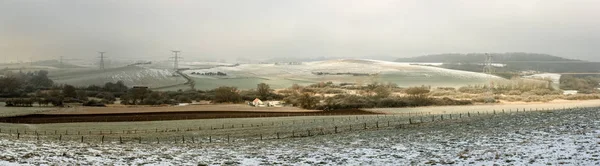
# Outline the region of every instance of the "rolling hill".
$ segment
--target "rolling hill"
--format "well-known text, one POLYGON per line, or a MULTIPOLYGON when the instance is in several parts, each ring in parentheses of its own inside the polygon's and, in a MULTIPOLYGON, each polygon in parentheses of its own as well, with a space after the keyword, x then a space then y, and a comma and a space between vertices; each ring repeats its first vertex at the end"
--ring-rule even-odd
POLYGON ((335 83, 348 83, 361 84, 365 85, 372 82, 389 83, 395 83, 402 87, 428 85, 436 87, 440 86, 449 87, 454 87, 485 83, 489 79, 501 79, 501 78, 480 73, 454 70, 425 66, 417 66, 406 63, 402 63, 372 60, 354 59, 339 59, 326 61, 306 62, 301 64, 291 65, 261 64, 244 64, 237 66, 225 66, 206 69, 189 70, 184 72, 195 80, 197 89, 211 89, 220 86, 234 86, 244 89, 256 88, 256 84, 263 82, 269 84, 274 88, 287 88, 294 84, 308 84, 331 81, 335 83), (218 71, 227 75, 208 75, 211 73, 218 73, 218 71))
MULTIPOLYGON (((556 73, 575 73, 600 72, 600 63, 570 59, 545 54, 527 53, 492 53, 494 63, 506 64, 501 68, 495 68, 499 72, 509 72, 534 71, 556 73)), ((441 67, 451 69, 470 71, 477 72, 482 72, 482 65, 485 61, 486 55, 482 53, 471 53, 467 54, 441 54, 429 55, 407 58, 399 58, 395 62, 420 63, 426 62, 431 63, 444 63, 441 67)))

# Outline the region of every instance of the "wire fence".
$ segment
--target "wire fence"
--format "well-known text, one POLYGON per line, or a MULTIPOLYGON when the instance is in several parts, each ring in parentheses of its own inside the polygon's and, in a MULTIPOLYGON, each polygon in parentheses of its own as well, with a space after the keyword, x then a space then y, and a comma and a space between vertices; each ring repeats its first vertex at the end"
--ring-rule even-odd
POLYGON ((0 128, 0 136, 13 140, 45 141, 58 142, 74 142, 96 144, 116 143, 121 144, 135 143, 142 144, 184 144, 215 143, 246 142, 260 141, 307 137, 372 130, 412 127, 430 123, 458 120, 475 117, 502 115, 510 115, 530 112, 575 110, 580 108, 564 108, 560 109, 529 109, 481 111, 462 113, 434 114, 430 112, 406 113, 387 115, 336 116, 329 118, 320 118, 298 120, 276 121, 246 124, 234 123, 223 123, 219 125, 201 126, 190 126, 183 128, 166 128, 119 130, 47 130, 7 129, 0 128))

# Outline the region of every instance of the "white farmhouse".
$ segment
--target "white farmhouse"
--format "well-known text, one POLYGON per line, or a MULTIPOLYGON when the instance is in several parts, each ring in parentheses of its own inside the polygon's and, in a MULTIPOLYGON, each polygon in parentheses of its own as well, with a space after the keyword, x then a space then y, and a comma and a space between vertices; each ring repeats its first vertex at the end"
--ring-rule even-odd
POLYGON ((265 105, 264 104, 260 99, 256 98, 252 103, 253 106, 258 107, 264 107, 265 105))

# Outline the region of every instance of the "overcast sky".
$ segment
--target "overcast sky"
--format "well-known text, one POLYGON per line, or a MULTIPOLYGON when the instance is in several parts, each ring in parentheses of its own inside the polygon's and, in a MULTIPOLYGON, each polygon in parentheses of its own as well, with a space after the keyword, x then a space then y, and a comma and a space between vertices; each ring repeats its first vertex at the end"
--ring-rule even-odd
POLYGON ((0 0, 0 56, 8 60, 53 59, 62 56, 73 58, 96 58, 98 51, 108 51, 107 55, 113 59, 123 58, 132 59, 167 59, 173 49, 182 50, 182 55, 188 59, 203 58, 217 59, 287 57, 318 57, 322 56, 345 57, 385 56, 398 57, 408 57, 426 54, 446 53, 493 52, 527 52, 544 53, 571 58, 600 61, 600 0, 416 0, 412 1, 374 0, 173 0, 154 1, 147 0, 0 0))

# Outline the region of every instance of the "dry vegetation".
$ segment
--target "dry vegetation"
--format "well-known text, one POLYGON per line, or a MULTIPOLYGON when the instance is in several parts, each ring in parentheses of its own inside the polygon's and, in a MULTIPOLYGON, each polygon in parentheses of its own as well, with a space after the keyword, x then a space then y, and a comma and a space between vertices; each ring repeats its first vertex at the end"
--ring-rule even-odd
POLYGON ((325 110, 334 109, 361 108, 409 107, 439 105, 466 105, 474 103, 522 102, 548 102, 556 100, 589 100, 600 99, 600 94, 586 94, 564 95, 562 91, 554 88, 549 79, 532 79, 514 78, 514 79, 496 82, 492 86, 488 85, 476 85, 457 88, 449 87, 438 87, 434 88, 426 86, 416 87, 402 88, 392 84, 381 84, 375 83, 364 86, 359 86, 352 84, 343 84, 337 85, 330 82, 310 85, 305 87, 295 85, 290 88, 277 91, 276 92, 288 97, 284 98, 288 102, 304 108, 313 108, 325 110))

